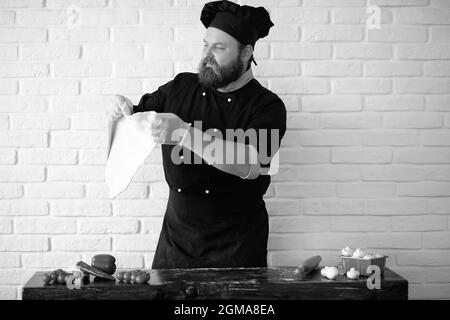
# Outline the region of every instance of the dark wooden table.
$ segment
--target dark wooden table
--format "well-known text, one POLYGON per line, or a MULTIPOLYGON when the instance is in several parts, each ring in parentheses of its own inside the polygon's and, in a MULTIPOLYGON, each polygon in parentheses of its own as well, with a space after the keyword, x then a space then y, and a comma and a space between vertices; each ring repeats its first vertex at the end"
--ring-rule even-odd
POLYGON ((322 277, 319 270, 314 271, 303 281, 298 279, 294 273, 295 267, 271 267, 267 268, 183 269, 169 269, 151 270, 151 280, 145 285, 136 285, 102 280, 84 285, 79 289, 70 289, 64 285, 45 285, 42 280, 42 275, 46 272, 36 272, 24 287, 22 296, 24 300, 41 299, 133 299, 204 300, 231 299, 274 300, 278 299, 291 300, 316 299, 408 299, 408 281, 387 268, 381 278, 381 289, 368 289, 366 278, 351 280, 340 274, 334 281, 322 277))

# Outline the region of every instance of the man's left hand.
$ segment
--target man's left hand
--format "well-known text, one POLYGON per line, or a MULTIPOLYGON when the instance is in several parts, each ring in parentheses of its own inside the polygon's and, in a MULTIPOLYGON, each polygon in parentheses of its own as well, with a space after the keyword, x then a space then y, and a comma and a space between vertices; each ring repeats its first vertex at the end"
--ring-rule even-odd
POLYGON ((184 133, 189 129, 189 125, 178 117, 175 113, 157 113, 154 119, 151 123, 151 134, 154 142, 164 144, 172 144, 174 145, 179 143, 184 133))

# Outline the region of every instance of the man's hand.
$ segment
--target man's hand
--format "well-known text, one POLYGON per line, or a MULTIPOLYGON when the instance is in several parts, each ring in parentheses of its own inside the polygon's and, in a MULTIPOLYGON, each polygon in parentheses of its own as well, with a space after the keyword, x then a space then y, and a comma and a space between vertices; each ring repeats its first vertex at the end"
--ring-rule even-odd
POLYGON ((108 116, 110 116, 114 122, 120 118, 125 115, 128 116, 133 114, 133 104, 131 100, 123 96, 119 95, 115 95, 112 100, 112 103, 110 109, 106 112, 108 116))
POLYGON ((150 129, 152 138, 154 142, 164 144, 178 144, 183 136, 189 128, 189 125, 178 117, 178 116, 172 113, 156 113, 154 120, 151 123, 150 129))

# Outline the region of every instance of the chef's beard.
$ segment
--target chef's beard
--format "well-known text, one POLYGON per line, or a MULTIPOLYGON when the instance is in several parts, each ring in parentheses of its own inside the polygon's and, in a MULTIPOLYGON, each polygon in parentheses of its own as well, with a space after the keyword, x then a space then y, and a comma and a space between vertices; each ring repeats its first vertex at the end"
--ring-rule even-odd
POLYGON ((198 77, 201 84, 207 87, 217 88, 221 88, 236 80, 240 77, 244 70, 244 63, 240 59, 238 54, 237 57, 227 65, 223 66, 219 66, 213 57, 207 57, 202 60, 201 61, 198 68, 199 72, 198 77), (207 66, 208 63, 214 67, 207 66))

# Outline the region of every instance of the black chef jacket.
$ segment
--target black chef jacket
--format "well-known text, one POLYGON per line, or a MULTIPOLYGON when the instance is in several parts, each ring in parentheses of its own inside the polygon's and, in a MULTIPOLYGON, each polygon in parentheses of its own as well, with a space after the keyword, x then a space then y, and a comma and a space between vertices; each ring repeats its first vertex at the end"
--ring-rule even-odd
MULTIPOLYGON (((170 158, 174 145, 163 144, 162 148, 163 162, 165 178, 170 188, 168 203, 158 244, 155 254, 152 268, 235 267, 262 267, 267 266, 266 260, 268 232, 268 217, 263 197, 270 183, 270 175, 262 175, 252 180, 244 179, 221 171, 203 161, 200 165, 193 162, 197 155, 183 147, 180 154, 191 159, 190 163, 174 164, 170 158)), ((184 121, 193 125, 195 121, 202 121, 202 131, 217 129, 221 131, 225 140, 225 129, 279 129, 279 145, 286 131, 286 110, 283 102, 277 95, 265 88, 254 78, 240 88, 231 92, 224 93, 200 85, 197 73, 180 73, 174 79, 159 87, 156 92, 143 94, 138 104, 133 107, 133 112, 154 111, 160 113, 174 113, 184 121)), ((271 157, 278 150, 270 150, 271 157)))

